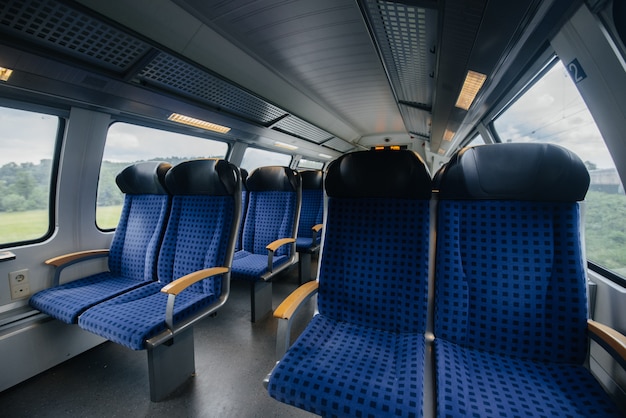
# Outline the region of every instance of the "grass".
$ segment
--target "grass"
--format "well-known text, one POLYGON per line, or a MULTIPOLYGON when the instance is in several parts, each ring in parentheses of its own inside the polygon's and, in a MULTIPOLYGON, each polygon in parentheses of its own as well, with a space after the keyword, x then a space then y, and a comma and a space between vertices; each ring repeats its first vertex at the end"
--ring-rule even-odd
MULTIPOLYGON (((49 215, 47 210, 31 210, 33 211, 13 212, 0 212, 0 243, 8 243, 28 241, 38 239, 44 236, 48 230, 49 222, 49 215)), ((111 206, 109 207, 99 207, 97 213, 97 224, 100 229, 110 229, 115 228, 118 222, 122 206, 111 206)))

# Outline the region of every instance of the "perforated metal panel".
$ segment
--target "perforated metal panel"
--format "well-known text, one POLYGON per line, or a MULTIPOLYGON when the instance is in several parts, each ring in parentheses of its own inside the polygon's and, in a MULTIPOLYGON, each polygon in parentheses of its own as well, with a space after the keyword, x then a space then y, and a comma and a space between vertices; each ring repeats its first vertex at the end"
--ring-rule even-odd
POLYGON ((57 50, 93 64, 101 66, 107 69, 122 73, 140 58, 150 49, 149 45, 85 14, 71 8, 62 3, 51 0, 13 0, 0 2, 0 31, 12 35, 27 39, 40 45, 57 50))
POLYGON ((368 0, 368 5, 383 58, 390 73, 390 77, 399 100, 402 100, 431 105, 433 96, 433 77, 435 66, 435 51, 437 19, 437 11, 386 1, 368 0))
POLYGON ((296 117, 290 116, 281 120, 273 126, 274 129, 309 140, 318 144, 333 137, 333 135, 311 124, 296 117))
POLYGON ((334 138, 322 144, 325 146, 340 152, 348 152, 354 149, 353 145, 345 141, 338 138, 334 138))
POLYGON ((139 78, 159 85, 175 91, 184 93, 189 96, 206 101, 216 106, 261 124, 266 124, 283 116, 286 112, 235 86, 203 70, 169 54, 161 53, 139 73, 139 78))

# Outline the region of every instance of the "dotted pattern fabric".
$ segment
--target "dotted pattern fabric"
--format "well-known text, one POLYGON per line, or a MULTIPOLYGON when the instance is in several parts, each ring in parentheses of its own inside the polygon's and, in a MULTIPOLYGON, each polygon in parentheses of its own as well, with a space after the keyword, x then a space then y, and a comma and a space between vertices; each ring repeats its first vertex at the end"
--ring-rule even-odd
POLYGON ((111 246, 108 260, 109 272, 101 273, 40 291, 32 296, 29 301, 32 307, 57 319, 67 323, 76 323, 79 314, 93 305, 154 280, 156 271, 156 257, 161 241, 163 228, 167 218, 171 198, 166 195, 126 195, 120 219, 111 246))
MULTIPOLYGON (((297 214, 297 193, 285 191, 248 191, 248 205, 242 238, 242 250, 235 252, 232 268, 232 278, 251 281, 258 281, 261 275, 267 272, 267 257, 268 251, 265 246, 278 239, 292 237, 297 214)), ((282 245, 273 255, 273 267, 287 262, 291 255, 291 245, 282 245)))
POLYGON ((622 416, 604 391, 586 368, 566 363, 549 363, 518 358, 460 346, 441 339, 435 339, 437 386, 437 405, 438 417, 473 417, 480 418, 503 417, 518 418, 539 417, 549 418, 558 417, 618 417, 622 416))
POLYGON ((454 201, 440 200, 439 204, 436 273, 435 326, 435 348, 437 391, 437 415, 444 417, 543 417, 566 416, 571 417, 620 416, 598 383, 583 366, 587 348, 586 329, 587 305, 584 268, 579 231, 579 207, 577 203, 527 202, 517 201, 454 201))
POLYGON ((429 202, 424 200, 383 199, 351 199, 329 198, 324 253, 321 260, 320 281, 318 300, 319 312, 334 319, 394 332, 424 332, 426 319, 428 263, 429 221, 429 202))
POLYGON ((495 201, 440 201, 439 206, 436 276, 435 336, 465 346, 542 361, 567 362, 581 365, 586 355, 586 331, 587 306, 584 268, 579 231, 579 208, 577 203, 558 203, 495 201))
POLYGON ((270 395, 278 400, 324 416, 344 416, 367 417, 397 416, 422 417, 424 334, 426 324, 429 224, 429 201, 377 198, 337 198, 329 197, 325 244, 321 259, 318 300, 319 312, 273 371, 268 388, 270 395))
POLYGON ((268 386, 269 394, 277 400, 326 417, 422 417, 422 402, 424 358, 424 336, 418 333, 395 333, 334 320, 320 314, 314 317, 304 332, 273 371, 268 386))
MULTIPOLYGON (((186 195, 173 197, 171 213, 161 249, 158 264, 158 282, 123 295, 88 310, 79 317, 79 326, 103 337, 136 350, 144 349, 146 340, 166 329, 165 318, 167 295, 159 291, 163 286, 178 278, 195 271, 211 267, 225 266, 230 231, 234 218, 235 207, 233 196, 208 196, 186 195)), ((174 318, 175 322, 188 318, 216 301, 222 293, 222 276, 215 276, 194 284, 177 295, 174 307, 174 318)))
POLYGON ((300 252, 310 250, 310 248, 319 244, 321 234, 318 234, 315 243, 312 242, 312 226, 322 223, 323 215, 323 204, 324 194, 322 189, 302 189, 302 201, 297 236, 296 251, 300 252))

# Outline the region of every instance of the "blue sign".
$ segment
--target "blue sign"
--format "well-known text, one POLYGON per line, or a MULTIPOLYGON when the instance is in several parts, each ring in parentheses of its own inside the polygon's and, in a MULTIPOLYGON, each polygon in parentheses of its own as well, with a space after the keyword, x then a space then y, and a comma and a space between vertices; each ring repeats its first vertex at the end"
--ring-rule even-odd
POLYGON ((569 63, 566 67, 570 75, 576 84, 580 82, 586 78, 587 76, 585 72, 577 59, 575 59, 569 63))

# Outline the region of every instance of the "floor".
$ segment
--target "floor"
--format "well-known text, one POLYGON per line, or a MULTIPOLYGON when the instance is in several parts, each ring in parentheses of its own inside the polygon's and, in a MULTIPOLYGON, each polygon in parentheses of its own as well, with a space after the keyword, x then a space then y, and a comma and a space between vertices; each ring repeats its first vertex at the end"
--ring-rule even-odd
MULTIPOLYGON (((276 401, 269 396, 261 381, 275 364, 276 320, 270 315, 255 323, 250 323, 249 283, 234 281, 232 285, 231 297, 215 317, 206 318, 194 327, 196 375, 166 400, 156 403, 150 402, 146 351, 133 351, 113 343, 107 342, 5 391, 0 394, 0 417, 251 417, 313 417, 314 415, 276 401)), ((274 280, 273 287, 273 303, 274 309, 298 284, 297 265, 274 280)), ((313 298, 299 317, 294 329, 295 336, 305 326, 316 306, 313 298)))

